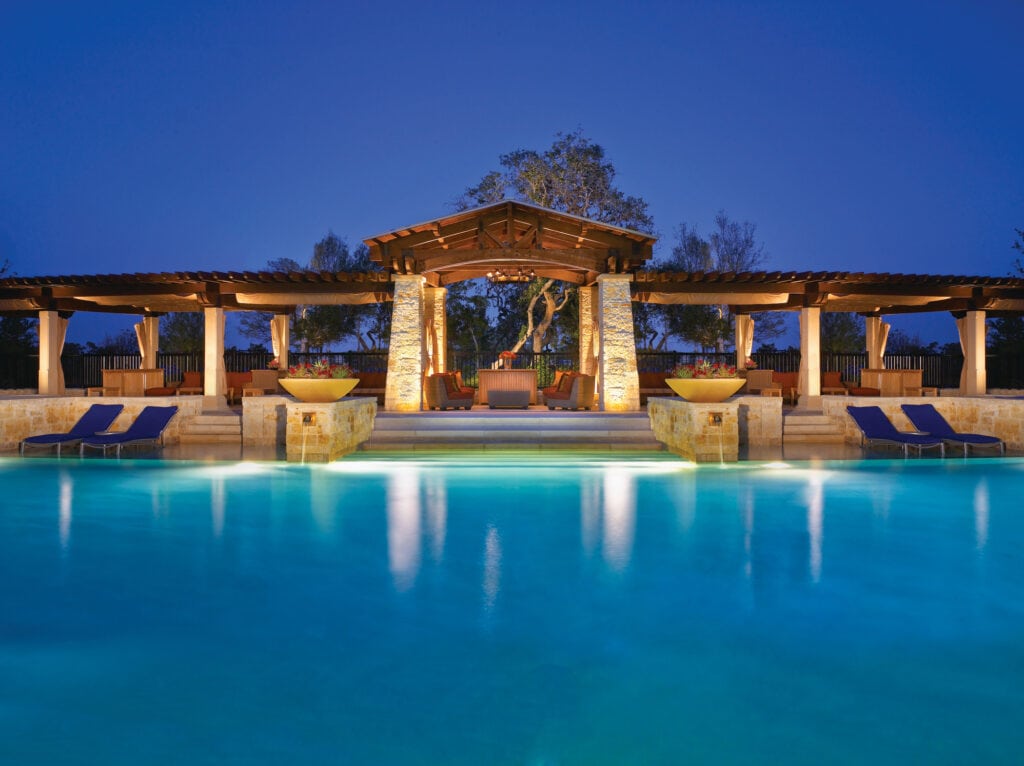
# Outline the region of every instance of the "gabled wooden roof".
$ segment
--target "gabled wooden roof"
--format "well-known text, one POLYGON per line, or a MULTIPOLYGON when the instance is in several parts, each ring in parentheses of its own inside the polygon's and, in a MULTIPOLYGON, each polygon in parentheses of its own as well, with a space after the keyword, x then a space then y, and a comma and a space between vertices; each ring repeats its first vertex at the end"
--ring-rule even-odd
POLYGON ((511 271, 524 269, 540 277, 550 277, 578 284, 589 284, 601 273, 632 272, 652 256, 655 236, 513 200, 505 201, 441 217, 367 238, 364 242, 370 248, 370 258, 392 273, 424 275, 429 283, 439 286, 482 276, 496 269, 511 271))
POLYGON ((188 272, 28 277, 11 277, 0 280, 0 313, 32 313, 42 310, 153 314, 181 311, 198 311, 207 306, 219 306, 230 310, 289 311, 298 304, 348 304, 386 301, 391 299, 390 277, 384 272, 361 273, 244 271, 240 272, 188 272))

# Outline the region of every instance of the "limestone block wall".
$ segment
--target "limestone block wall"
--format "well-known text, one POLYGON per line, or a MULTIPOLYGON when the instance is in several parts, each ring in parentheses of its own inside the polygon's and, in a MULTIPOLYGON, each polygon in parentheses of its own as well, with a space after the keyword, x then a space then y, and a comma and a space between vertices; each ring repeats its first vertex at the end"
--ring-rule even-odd
POLYGON ((1009 450, 1024 450, 1024 400, 989 397, 951 397, 942 396, 915 398, 883 397, 822 397, 822 411, 843 427, 845 441, 849 443, 860 443, 860 431, 846 411, 846 405, 861 406, 878 405, 898 429, 910 431, 913 427, 900 408, 903 403, 931 403, 946 419, 955 430, 993 435, 1003 440, 1009 450))
POLYGON ((331 403, 308 403, 289 401, 285 404, 286 412, 286 457, 289 462, 329 462, 355 450, 359 444, 370 438, 378 405, 374 398, 361 397, 341 400, 331 403))
POLYGON ((648 400, 648 412, 656 439, 664 443, 670 451, 694 462, 735 462, 738 458, 739 436, 739 403, 735 400, 719 403, 693 403, 680 399, 655 397, 648 400), (712 415, 720 415, 720 423, 712 422, 712 415))
POLYGON ((124 431, 146 405, 161 406, 176 405, 179 409, 178 415, 171 421, 164 433, 164 444, 178 444, 184 421, 201 412, 202 397, 104 397, 100 398, 28 396, 28 397, 0 397, 0 452, 17 451, 20 441, 28 436, 39 434, 66 432, 92 404, 123 403, 124 408, 111 427, 113 431, 124 431))
POLYGON ((254 397, 242 397, 242 439, 243 445, 273 446, 285 443, 287 418, 286 405, 294 401, 291 397, 280 395, 266 395, 254 397))
POLYGON ((739 444, 750 446, 778 446, 782 444, 783 425, 782 404, 782 397, 738 396, 730 400, 738 403, 739 444))

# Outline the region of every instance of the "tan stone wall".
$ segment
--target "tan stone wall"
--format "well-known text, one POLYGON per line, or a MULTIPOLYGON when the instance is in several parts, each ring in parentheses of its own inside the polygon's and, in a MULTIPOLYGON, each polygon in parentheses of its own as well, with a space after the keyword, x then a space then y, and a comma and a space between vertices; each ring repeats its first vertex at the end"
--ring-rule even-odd
POLYGON ((627 274, 603 274, 598 277, 599 348, 598 381, 600 409, 608 412, 640 411, 639 383, 636 355, 636 345, 630 287, 632 276, 627 274))
POLYGON ((957 431, 993 435, 1006 442, 1007 450, 1024 450, 1024 400, 994 398, 990 397, 943 397, 902 398, 898 397, 822 397, 822 411, 843 427, 845 441, 849 443, 860 443, 861 433, 846 411, 846 405, 861 406, 878 405, 899 430, 911 431, 913 427, 900 408, 903 403, 932 404, 957 431))
POLYGON ((179 413, 170 423, 164 433, 164 444, 178 444, 184 421, 201 412, 202 397, 104 397, 100 398, 72 397, 13 397, 0 399, 0 451, 17 451, 21 440, 32 435, 66 432, 92 404, 122 403, 124 408, 111 428, 112 432, 126 429, 145 406, 162 406, 175 405, 179 407, 179 413))
POLYGON ((329 462, 355 450, 359 444, 370 438, 377 409, 376 399, 367 397, 359 397, 331 403, 306 403, 291 401, 286 402, 286 457, 289 462, 329 462), (303 423, 308 415, 312 422, 303 423))
POLYGON ((778 446, 782 444, 783 422, 781 397, 739 396, 730 400, 738 403, 739 444, 749 446, 778 446))
POLYGON ((424 277, 417 275, 393 275, 394 285, 392 323, 388 357, 388 369, 385 398, 385 410, 410 412, 421 410, 424 367, 423 331, 424 327, 424 277))
POLYGON ((285 443, 287 417, 286 404, 294 401, 290 396, 265 395, 256 397, 242 397, 242 439, 243 445, 273 446, 285 443))
POLYGON ((667 445, 670 451, 696 462, 736 461, 739 445, 762 446, 777 446, 782 444, 782 399, 777 397, 737 396, 723 403, 709 404, 691 403, 679 398, 667 397, 653 397, 649 399, 647 407, 655 437, 667 445), (709 415, 713 413, 723 413, 722 427, 710 423, 709 415))
POLYGON ((696 462, 735 462, 738 458, 739 437, 738 420, 739 404, 735 401, 709 404, 688 402, 681 399, 655 397, 648 400, 647 408, 655 438, 665 444, 668 449, 686 459, 696 462), (713 414, 721 415, 721 424, 713 424, 710 419, 713 414))

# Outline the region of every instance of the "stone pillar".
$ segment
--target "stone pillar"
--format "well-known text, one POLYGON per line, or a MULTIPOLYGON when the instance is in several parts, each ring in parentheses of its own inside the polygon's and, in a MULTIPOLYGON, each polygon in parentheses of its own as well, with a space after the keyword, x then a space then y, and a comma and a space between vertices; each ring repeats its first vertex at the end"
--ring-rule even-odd
POLYGON ((140 365, 141 369, 156 369, 158 365, 157 360, 159 345, 159 317, 143 317, 141 321, 134 325, 141 356, 142 357, 140 365))
POLYGON ((279 364, 279 369, 286 370, 289 365, 288 355, 290 344, 290 314, 277 314, 272 317, 270 324, 271 340, 273 353, 279 364))
POLYGON ((598 315, 599 349, 598 366, 599 406, 601 410, 614 412, 639 411, 639 383, 636 353, 636 346, 630 287, 633 276, 629 274, 603 274, 598 276, 598 315))
POLYGON ((799 377, 799 402, 801 406, 817 407, 820 403, 821 388, 820 335, 820 307, 807 307, 801 309, 799 318, 801 359, 799 377))
POLYGON ((736 364, 737 369, 746 369, 746 360, 751 356, 754 330, 754 321, 751 315, 737 315, 734 317, 735 327, 735 338, 736 364))
POLYGON ((64 385, 61 358, 68 320, 59 316, 57 311, 40 311, 38 329, 39 351, 38 391, 39 395, 60 395, 64 393, 64 385))
POLYGON ((424 292, 424 351, 428 373, 438 373, 446 371, 446 288, 425 287, 424 292))
POLYGON ((223 308, 207 306, 204 310, 204 409, 215 409, 224 404, 223 398, 226 393, 226 376, 224 364, 224 339, 225 317, 223 308))
POLYGON ((388 357, 388 367, 384 410, 405 412, 420 411, 422 404, 423 380, 424 368, 423 359, 424 289, 425 279, 420 275, 396 275, 392 276, 394 287, 392 323, 388 357))
POLYGON ((884 369, 884 353, 888 336, 891 326, 883 321, 882 317, 865 317, 865 335, 867 354, 867 369, 884 369))
POLYGON ((968 311, 962 320, 958 320, 964 357, 960 395, 965 396, 980 396, 987 394, 987 378, 985 353, 986 345, 985 311, 968 311))
POLYGON ((580 286, 578 290, 579 310, 579 371, 585 374, 596 375, 596 352, 598 345, 596 331, 597 322, 595 293, 597 289, 593 286, 580 286))

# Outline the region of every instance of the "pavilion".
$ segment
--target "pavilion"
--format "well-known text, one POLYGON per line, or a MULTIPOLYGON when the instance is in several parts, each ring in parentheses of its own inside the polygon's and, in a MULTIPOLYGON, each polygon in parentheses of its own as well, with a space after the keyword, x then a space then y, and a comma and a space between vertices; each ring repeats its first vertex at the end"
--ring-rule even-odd
POLYGON ((736 365, 743 369, 753 341, 755 311, 791 311, 800 313, 800 402, 812 405, 820 398, 820 316, 823 311, 855 312, 865 317, 869 367, 881 367, 888 328, 885 315, 948 311, 956 323, 965 359, 960 388, 961 395, 985 395, 985 318, 1024 313, 1024 280, 1018 278, 817 272, 674 273, 641 270, 653 255, 654 236, 516 201, 503 201, 368 237, 365 241, 381 271, 365 273, 287 272, 190 272, 71 276, 10 277, 0 280, 0 314, 39 317, 39 394, 63 394, 60 357, 69 320, 76 311, 137 314, 136 330, 144 367, 156 367, 160 316, 169 312, 203 312, 205 320, 204 388, 207 396, 224 396, 224 318, 227 311, 270 311, 273 352, 287 365, 290 314, 296 305, 332 305, 390 301, 394 306, 384 410, 417 412, 421 407, 424 375, 446 370, 445 286, 485 275, 497 280, 550 277, 577 285, 579 300, 580 371, 597 376, 600 410, 624 413, 640 409, 632 302, 731 306, 736 315, 736 365))

